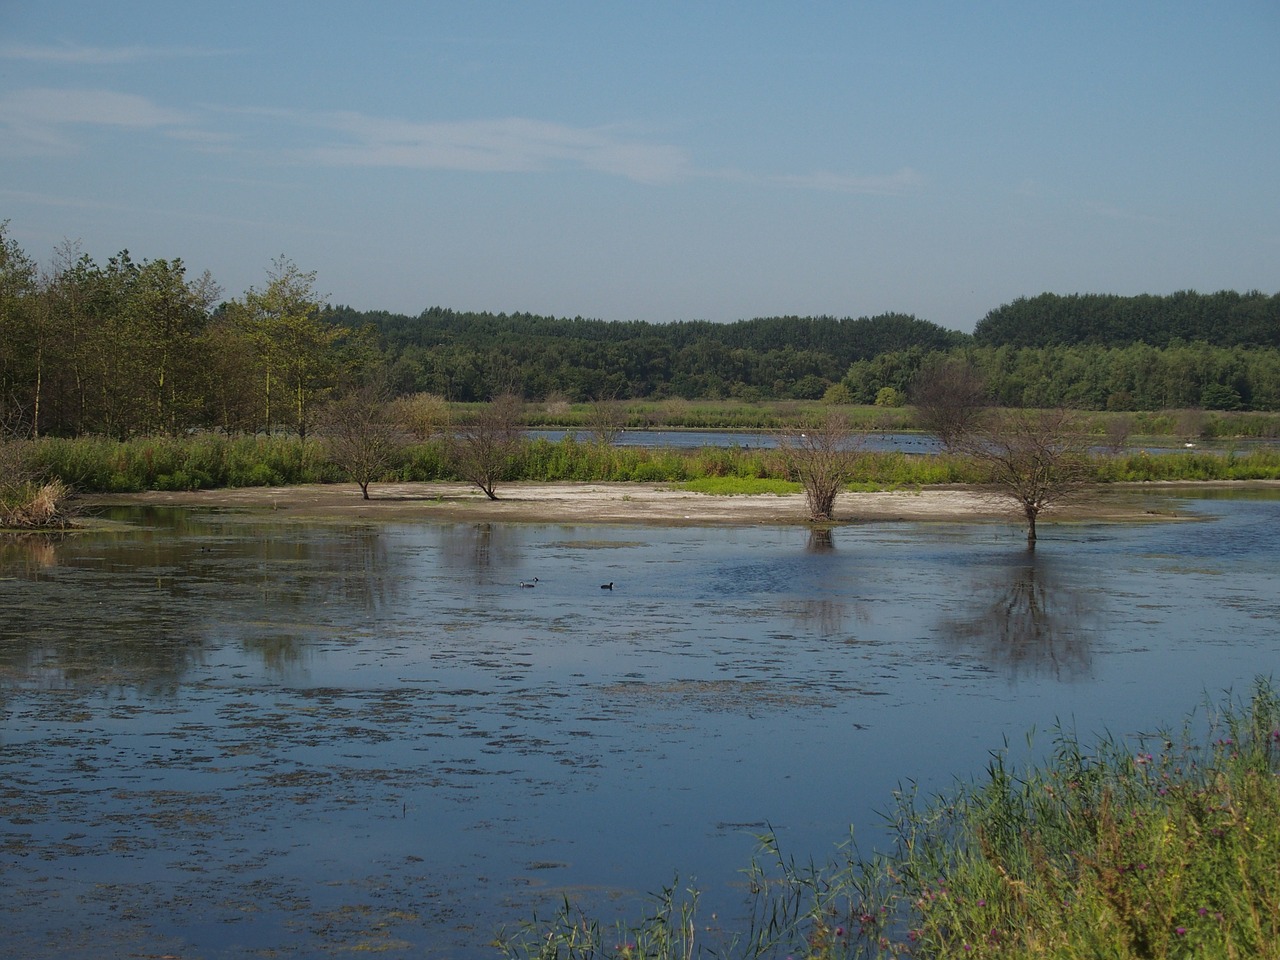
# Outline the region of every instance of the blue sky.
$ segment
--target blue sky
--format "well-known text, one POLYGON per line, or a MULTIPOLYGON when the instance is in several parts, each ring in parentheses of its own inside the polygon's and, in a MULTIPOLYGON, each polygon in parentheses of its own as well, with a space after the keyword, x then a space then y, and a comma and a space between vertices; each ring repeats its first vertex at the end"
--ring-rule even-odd
POLYGON ((282 254, 317 274, 316 291, 336 303, 415 314, 430 306, 658 322, 784 315, 868 316, 895 310, 965 331, 998 304, 1037 293, 1280 290, 1280 4, 1274 0, 1059 2, 645 2, 167 3, 0 0, 0 219, 27 253, 45 266, 66 239, 100 262, 126 247, 136 260, 181 257, 193 275, 209 269, 229 298, 264 283, 272 259, 282 254))

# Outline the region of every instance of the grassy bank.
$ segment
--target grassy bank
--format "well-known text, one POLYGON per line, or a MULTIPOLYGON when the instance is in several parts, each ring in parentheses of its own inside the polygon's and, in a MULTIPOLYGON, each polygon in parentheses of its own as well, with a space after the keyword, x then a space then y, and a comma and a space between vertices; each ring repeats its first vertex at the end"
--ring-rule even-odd
POLYGON ((996 753, 984 776, 947 794, 923 801, 909 792, 895 798, 890 851, 863 859, 851 845, 825 866, 799 865, 781 855, 771 837, 763 837, 760 857, 745 872, 752 895, 750 914, 738 930, 722 930, 698 914, 697 891, 670 889, 657 896, 647 920, 608 926, 579 913, 569 901, 549 922, 532 922, 501 942, 508 957, 568 960, 685 960, 697 956, 823 960, 902 957, 1103 958, 1280 957, 1280 702, 1271 684, 1259 681, 1250 701, 1211 705, 1177 731, 1089 745, 1060 732, 1046 760, 1019 772, 1009 768, 1004 753, 996 753))
MULTIPOLYGON (((80 493, 203 489, 343 482, 343 473, 327 460, 320 443, 288 437, 227 437, 211 434, 182 438, 145 438, 121 442, 98 438, 46 439, 32 442, 25 459, 35 474, 47 480, 59 480, 80 493)), ((759 447, 686 449, 606 446, 569 437, 561 440, 534 439, 509 463, 507 482, 663 482, 697 485, 690 489, 729 494, 778 490, 777 483, 789 481, 785 463, 777 451, 759 447)), ((1280 449, 1258 449, 1245 454, 1190 451, 1161 455, 1141 454, 1093 457, 1093 481, 1104 482, 1280 479, 1280 449)), ((853 485, 854 489, 897 489, 943 484, 981 483, 985 474, 981 465, 961 456, 917 455, 893 451, 863 453, 853 485)), ((460 480, 439 440, 408 446, 399 462, 376 481, 434 482, 460 480)))

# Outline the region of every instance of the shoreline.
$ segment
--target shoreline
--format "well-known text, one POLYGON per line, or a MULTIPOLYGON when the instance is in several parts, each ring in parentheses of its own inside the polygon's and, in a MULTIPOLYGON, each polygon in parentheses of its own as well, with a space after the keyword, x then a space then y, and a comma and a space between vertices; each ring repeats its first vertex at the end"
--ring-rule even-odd
MULTIPOLYGON (((686 525, 808 524, 804 494, 758 494, 726 496, 689 492, 669 483, 580 483, 509 483, 497 488, 498 500, 490 501, 474 486, 461 483, 387 483, 370 487, 371 500, 363 500, 356 484, 335 484, 89 495, 80 501, 89 508, 127 505, 189 507, 254 514, 269 512, 302 519, 406 521, 410 520, 597 523, 648 523, 686 525)), ((842 493, 837 500, 833 526, 870 522, 999 522, 1022 525, 1021 511, 1011 499, 985 488, 942 486, 908 490, 842 493)), ((1279 488, 1277 481, 1204 481, 1110 485, 1087 488, 1069 502, 1044 510, 1041 523, 1102 521, 1123 522, 1178 519, 1179 513, 1165 503, 1157 510, 1142 494, 1209 487, 1234 489, 1279 488)))

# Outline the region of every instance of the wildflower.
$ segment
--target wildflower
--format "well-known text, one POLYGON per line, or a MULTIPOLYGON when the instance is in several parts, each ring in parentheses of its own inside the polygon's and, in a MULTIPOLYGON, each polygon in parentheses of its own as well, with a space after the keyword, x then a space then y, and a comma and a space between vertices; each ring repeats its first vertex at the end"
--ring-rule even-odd
POLYGON ((1187 932, 1186 928, 1182 926, 1175 927, 1175 933, 1179 936, 1185 936, 1187 932))
POLYGON ((1197 910, 1199 916, 1203 917, 1207 915, 1208 911, 1206 907, 1202 907, 1197 910))

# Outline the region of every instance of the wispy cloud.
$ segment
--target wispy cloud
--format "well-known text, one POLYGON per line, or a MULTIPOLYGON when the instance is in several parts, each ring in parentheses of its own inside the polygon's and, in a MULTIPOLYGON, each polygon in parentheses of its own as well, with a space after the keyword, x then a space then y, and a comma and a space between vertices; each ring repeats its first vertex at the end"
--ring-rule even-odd
POLYGON ((145 97, 108 90, 79 89, 29 88, 0 96, 0 132, 4 135, 8 152, 34 152, 65 151, 74 148, 75 143, 68 133, 68 128, 91 126, 122 128, 135 130, 178 128, 191 123, 193 118, 187 114, 159 106, 145 97))
POLYGON ((482 172, 533 172, 578 168, 653 184, 677 182, 695 177, 753 183, 769 183, 804 189, 863 194, 898 195, 921 188, 925 178, 908 167, 886 175, 857 175, 828 172, 767 177, 730 170, 698 170, 685 147, 630 135, 622 126, 576 127, 548 121, 523 118, 445 122, 416 122, 344 112, 323 114, 276 114, 272 116, 340 135, 342 142, 318 145, 305 153, 307 159, 331 165, 394 167, 482 172))
POLYGON ((648 183, 669 182, 687 177, 693 173, 686 151, 678 146, 626 137, 612 127, 579 128, 553 122, 522 118, 449 122, 412 122, 346 112, 309 116, 308 122, 339 134, 345 142, 314 147, 308 154, 316 161, 335 165, 380 166, 484 172, 528 172, 572 168, 586 169, 648 183))
POLYGON ((151 47, 145 46, 99 47, 67 44, 63 45, 0 45, 0 59, 85 66, 118 65, 151 60, 225 55, 234 51, 216 50, 188 47, 151 47))
POLYGON ((0 153, 31 155, 74 151, 79 131, 97 127, 154 133, 197 149, 237 149, 257 153, 259 158, 344 167, 372 167, 495 173, 526 173, 584 170, 648 184, 668 184, 696 178, 845 193, 895 195, 917 190, 924 182, 920 174, 908 167, 883 175, 859 175, 831 172, 770 176, 739 171, 698 169, 685 147, 645 136, 624 125, 580 126, 522 117, 441 122, 405 120, 352 112, 303 111, 282 109, 232 109, 204 105, 198 112, 169 109, 144 96, 103 89, 58 89, 44 87, 21 90, 0 96, 0 153), (249 130, 211 121, 214 117, 269 120, 272 134, 255 149, 249 130))

